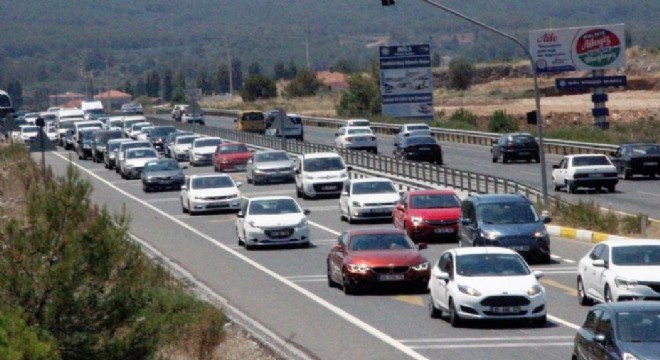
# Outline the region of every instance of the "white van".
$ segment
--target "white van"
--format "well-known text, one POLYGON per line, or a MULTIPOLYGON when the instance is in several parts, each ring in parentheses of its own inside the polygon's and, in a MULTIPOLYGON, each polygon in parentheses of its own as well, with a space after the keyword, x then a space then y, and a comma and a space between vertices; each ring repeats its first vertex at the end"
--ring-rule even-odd
POLYGON ((83 110, 85 119, 90 120, 92 116, 104 114, 104 109, 103 105, 101 101, 82 101, 81 104, 81 109, 83 110))
POLYGON ((352 168, 346 166, 342 158, 339 154, 332 152, 322 152, 318 153, 304 154, 297 157, 295 165, 295 174, 296 190, 298 198, 302 198, 315 197, 321 195, 329 195, 340 196, 343 190, 345 183, 349 181, 348 171, 352 168))
POLYGON ((295 139, 303 142, 303 123, 300 115, 288 113, 281 109, 268 111, 266 114, 266 126, 265 135, 270 136, 282 137, 288 139, 295 139))
POLYGON ((89 121, 82 121, 74 123, 74 131, 73 138, 76 143, 80 140, 78 138, 79 132, 80 130, 84 128, 89 128, 102 129, 104 125, 103 122, 96 120, 93 120, 89 121))
POLYGON ((111 116, 106 123, 106 129, 109 130, 122 130, 122 126, 124 117, 122 116, 111 116))
POLYGON ((60 109, 58 112, 58 117, 56 122, 56 126, 59 126, 59 122, 61 121, 73 119, 83 119, 84 121, 84 114, 83 110, 79 109, 60 109))

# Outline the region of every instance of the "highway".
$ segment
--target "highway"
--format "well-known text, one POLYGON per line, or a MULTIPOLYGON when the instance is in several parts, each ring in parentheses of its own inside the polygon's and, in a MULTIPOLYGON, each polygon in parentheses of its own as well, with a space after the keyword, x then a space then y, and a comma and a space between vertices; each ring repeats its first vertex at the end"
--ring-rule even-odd
MULTIPOLYGON (((94 188, 92 200, 116 214, 125 207, 131 218, 130 232, 148 243, 240 310, 286 341, 307 353, 309 358, 330 359, 513 359, 570 359, 574 334, 587 312, 587 308, 578 305, 575 291, 576 263, 591 248, 591 244, 558 238, 552 238, 553 263, 548 265, 533 265, 533 269, 545 271, 545 276, 541 280, 547 291, 549 321, 544 328, 533 328, 523 323, 493 322, 474 324, 467 328, 454 329, 444 320, 431 319, 428 315, 424 294, 389 292, 375 292, 357 296, 347 296, 337 289, 329 288, 326 281, 325 264, 326 255, 339 234, 349 228, 362 227, 391 227, 389 223, 348 224, 339 220, 338 199, 298 200, 302 207, 313 211, 308 217, 311 227, 312 247, 305 249, 280 249, 248 251, 238 246, 235 234, 235 213, 226 213, 192 216, 182 213, 178 191, 143 193, 140 180, 122 180, 115 172, 104 169, 102 164, 80 160, 59 149, 47 154, 47 162, 56 174, 63 175, 70 160, 80 168, 83 176, 89 179, 94 188)), ((245 173, 231 173, 236 181, 242 181, 242 196, 285 195, 296 197, 294 184, 263 185, 257 186, 246 184, 245 173)), ((442 251, 457 245, 442 243, 431 245, 422 253, 434 263, 442 251)), ((213 167, 187 168, 186 174, 211 173, 213 167)), ((316 129, 308 128, 307 136, 313 142, 316 129)), ((448 149, 449 161, 455 161, 448 149)))
MULTIPOLYGON (((611 194, 604 192, 596 193, 592 190, 580 189, 577 194, 568 194, 564 190, 555 193, 551 181, 552 165, 560 163, 561 156, 552 154, 546 154, 546 172, 548 176, 549 193, 553 195, 558 194, 562 198, 574 203, 580 201, 589 202, 594 201, 603 207, 621 211, 631 214, 645 214, 654 219, 660 219, 660 179, 653 180, 648 178, 639 177, 632 180, 619 180, 615 193, 611 194)), ((445 165, 452 168, 474 172, 512 180, 541 190, 540 166, 535 163, 492 163, 489 147, 477 145, 446 142, 440 142, 443 150, 445 165)), ((308 142, 334 146, 334 134, 335 130, 327 128, 309 127, 305 128, 305 141, 308 142)), ((230 129, 236 128, 232 118, 215 116, 205 116, 206 125, 230 129)), ((393 137, 379 134, 379 154, 391 156, 393 151, 393 137)), ((170 119, 170 115, 162 115, 161 118, 170 119)))

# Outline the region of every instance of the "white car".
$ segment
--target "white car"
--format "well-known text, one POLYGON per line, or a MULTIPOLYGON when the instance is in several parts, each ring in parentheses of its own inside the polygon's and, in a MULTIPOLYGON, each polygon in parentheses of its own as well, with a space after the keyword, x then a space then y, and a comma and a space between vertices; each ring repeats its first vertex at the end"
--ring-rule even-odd
POLYGON ((366 150, 377 154, 378 146, 377 138, 369 127, 342 127, 335 134, 335 144, 338 148, 342 148, 356 150, 366 150))
POLYGON ((428 307, 431 318, 440 318, 447 312, 449 321, 453 327, 461 327, 467 319, 528 319, 536 326, 543 327, 546 322, 546 292, 538 280, 544 274, 539 271, 531 271, 527 264, 520 255, 513 250, 499 247, 469 247, 452 249, 444 252, 433 266, 429 283, 429 291, 428 307))
POLYGON ((339 154, 331 152, 323 152, 321 153, 312 153, 300 155, 296 158, 295 171, 295 180, 297 196, 299 198, 315 197, 321 195, 332 195, 337 196, 341 194, 343 190, 345 182, 349 180, 348 172, 351 168, 346 166, 339 154))
POLYGON ((342 220, 346 219, 350 223, 356 220, 367 219, 391 219, 394 208, 397 202, 401 198, 392 181, 385 178, 363 178, 361 179, 354 179, 346 184, 339 200, 340 214, 342 220))
POLYGON ((149 140, 147 131, 154 128, 156 126, 150 125, 152 126, 146 126, 141 128, 139 133, 136 136, 136 140, 142 140, 146 141, 149 140))
POLYGON ((58 133, 57 128, 56 128, 53 126, 48 126, 46 129, 46 134, 49 140, 54 144, 58 141, 58 133))
POLYGON ((122 130, 124 116, 111 116, 106 123, 105 129, 109 130, 122 130))
POLYGON ((124 175, 125 157, 125 152, 129 149, 134 148, 149 147, 153 147, 150 141, 137 141, 128 139, 130 141, 121 142, 115 151, 115 169, 116 173, 124 175))
POLYGON ((189 152, 188 156, 190 163, 190 165, 194 167, 198 165, 207 165, 213 163, 213 156, 217 148, 223 141, 218 137, 202 137, 200 138, 195 138, 192 143, 189 152))
POLYGON ((194 140, 201 136, 195 135, 186 135, 177 137, 174 142, 169 145, 169 152, 170 157, 178 161, 189 161, 189 150, 191 147, 194 140))
POLYGON ((398 132, 395 136, 394 145, 398 147, 402 140, 402 138, 419 135, 432 135, 430 126, 422 123, 416 124, 405 124, 401 126, 398 132))
POLYGON ((346 123, 346 127, 370 127, 371 125, 370 121, 366 119, 348 119, 346 123))
POLYGON ((121 174, 123 179, 131 179, 140 178, 143 169, 147 162, 158 160, 159 156, 156 150, 152 147, 142 147, 140 148, 132 148, 125 151, 125 156, 124 163, 122 167, 123 170, 121 174))
POLYGON ((22 125, 21 124, 20 129, 19 139, 23 144, 28 145, 33 141, 35 141, 39 135, 40 128, 38 126, 30 125, 22 125))
POLYGON ((574 193, 579 187, 588 188, 594 188, 598 190, 602 187, 606 188, 609 193, 615 192, 615 187, 618 182, 618 175, 617 170, 606 155, 598 154, 586 154, 582 155, 570 155, 563 158, 558 165, 553 165, 552 177, 552 181, 555 191, 559 191, 564 186, 568 193, 574 193))
POLYGON ((153 126, 151 123, 147 122, 141 122, 137 123, 131 124, 130 128, 128 131, 128 137, 134 140, 137 140, 137 136, 141 131, 142 128, 147 127, 153 126))
POLYGON ((299 245, 306 247, 310 245, 309 227, 306 217, 310 210, 302 210, 293 198, 285 196, 270 196, 247 199, 243 205, 237 216, 236 225, 236 232, 238 237, 239 245, 243 245, 247 250, 257 246, 280 245, 299 245))
POLYGON ((243 184, 240 182, 235 182, 228 174, 204 174, 186 176, 185 183, 181 188, 180 196, 183 213, 188 213, 192 215, 203 212, 222 210, 232 210, 236 211, 240 210, 241 202, 241 194, 238 188, 243 184))
POLYGON ((599 243, 585 256, 578 262, 577 292, 580 305, 590 305, 593 301, 604 302, 634 300, 660 300, 660 240, 645 239, 631 240, 610 240, 599 243))

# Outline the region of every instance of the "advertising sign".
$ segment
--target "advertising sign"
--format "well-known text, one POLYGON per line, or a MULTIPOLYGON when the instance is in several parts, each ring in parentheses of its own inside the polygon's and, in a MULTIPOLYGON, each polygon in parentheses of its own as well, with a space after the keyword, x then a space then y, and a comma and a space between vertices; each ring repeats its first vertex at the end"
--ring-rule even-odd
POLYGON ((627 76, 604 76, 602 77, 569 78, 564 78, 556 79, 556 88, 559 90, 580 90, 601 87, 618 87, 627 85, 627 76))
POLYGON ((534 30, 529 32, 530 49, 536 70, 539 73, 592 70, 601 70, 625 67, 625 50, 624 25, 620 24, 610 25, 538 30, 534 30))
POLYGON ((432 119, 434 114, 433 101, 433 90, 431 66, 430 48, 429 44, 415 44, 417 45, 380 46, 380 66, 382 106, 383 114, 394 117, 432 119))

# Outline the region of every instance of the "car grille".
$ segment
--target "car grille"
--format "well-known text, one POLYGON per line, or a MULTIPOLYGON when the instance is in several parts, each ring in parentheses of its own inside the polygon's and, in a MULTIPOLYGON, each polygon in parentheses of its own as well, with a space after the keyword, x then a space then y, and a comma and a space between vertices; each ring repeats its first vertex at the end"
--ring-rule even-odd
POLYGON ((333 183, 328 183, 314 184, 313 187, 315 192, 335 192, 341 190, 343 186, 343 182, 331 182, 333 183), (327 188, 332 186, 332 189, 327 188))
POLYGON ((229 195, 227 196, 215 196, 205 197, 205 200, 213 200, 211 201, 220 200, 224 200, 229 199, 235 197, 235 195, 229 195))
POLYGON ((277 168, 265 169, 261 169, 261 171, 268 173, 283 172, 292 171, 292 169, 288 167, 285 167, 281 168, 277 168))
POLYGON ((395 202, 382 202, 380 203, 366 203, 363 205, 368 207, 371 206, 393 206, 397 203, 395 202))
POLYGON ((505 236, 498 238, 498 242, 502 245, 504 246, 525 245, 529 245, 533 240, 534 239, 530 236, 526 236, 522 235, 524 236, 505 236))
POLYGON ((391 266, 389 267, 376 267, 372 268, 372 271, 378 274, 400 274, 408 272, 410 267, 408 266, 391 266))
POLYGON ((425 222, 430 225, 439 226, 445 226, 454 225, 458 224, 458 221, 456 220, 426 220, 425 222))
POLYGON ((496 307, 501 306, 522 306, 529 305, 530 301, 526 297, 520 296, 491 296, 484 299, 480 302, 481 305, 486 306, 496 307))
POLYGON ((280 228, 278 229, 272 229, 264 230, 264 232, 268 237, 275 238, 284 238, 289 237, 293 234, 294 230, 293 228, 280 228))
POLYGON ((638 282, 639 285, 642 285, 647 286, 654 290, 655 292, 660 293, 660 282, 638 282))

